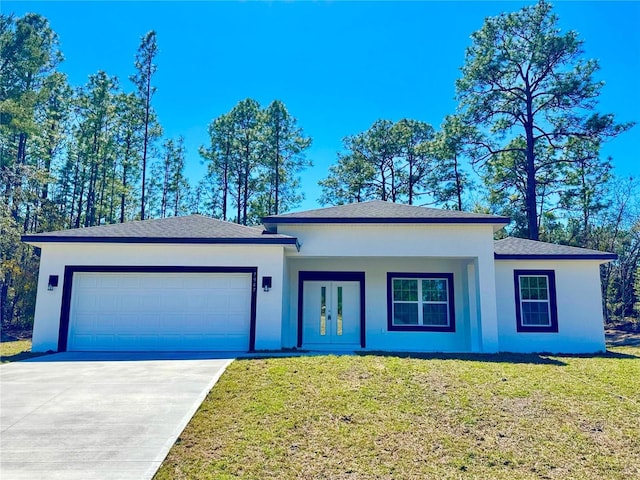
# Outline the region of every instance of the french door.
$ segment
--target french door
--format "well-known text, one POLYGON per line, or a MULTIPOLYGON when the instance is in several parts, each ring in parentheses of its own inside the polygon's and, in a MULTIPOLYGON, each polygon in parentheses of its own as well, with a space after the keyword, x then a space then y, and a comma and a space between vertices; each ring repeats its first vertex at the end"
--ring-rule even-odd
POLYGON ((304 281, 303 286, 303 346, 309 348, 319 347, 342 348, 360 348, 360 323, 361 319, 360 304, 360 283, 356 281, 304 281))

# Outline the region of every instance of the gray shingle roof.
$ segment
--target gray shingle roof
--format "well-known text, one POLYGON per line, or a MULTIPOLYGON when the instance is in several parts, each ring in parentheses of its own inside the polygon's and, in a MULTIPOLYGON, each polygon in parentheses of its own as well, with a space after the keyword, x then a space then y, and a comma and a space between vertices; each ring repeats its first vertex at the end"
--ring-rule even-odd
POLYGON ((509 223, 509 218, 500 216, 431 208, 400 204, 378 200, 284 214, 275 216, 264 217, 263 222, 266 226, 288 223, 478 223, 505 224, 509 223))
POLYGON ((512 237, 508 237, 494 242, 495 259, 583 259, 606 260, 612 260, 617 258, 616 254, 589 249, 556 244, 512 237))
POLYGON ((27 235, 22 236, 23 241, 36 243, 41 242, 101 242, 168 243, 172 242, 189 243, 251 243, 296 244, 296 239, 291 236, 267 233, 264 229, 244 226, 200 215, 191 215, 179 217, 173 217, 81 228, 27 235))

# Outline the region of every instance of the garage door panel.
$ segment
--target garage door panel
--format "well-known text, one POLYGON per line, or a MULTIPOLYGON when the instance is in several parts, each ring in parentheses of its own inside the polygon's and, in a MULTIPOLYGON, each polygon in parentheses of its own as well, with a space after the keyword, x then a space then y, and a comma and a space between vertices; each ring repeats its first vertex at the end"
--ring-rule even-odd
POLYGON ((247 350, 247 340, 245 335, 241 334, 234 335, 230 334, 217 335, 211 334, 183 334, 166 334, 162 336, 125 334, 113 335, 83 335, 77 337, 78 343, 98 345, 102 346, 101 351, 211 351, 211 344, 223 344, 227 350, 247 350))
MULTIPOLYGON (((197 291, 199 292, 195 292, 194 296, 190 300, 190 305, 200 310, 208 309, 208 299, 206 293, 201 291, 197 291)), ((179 306, 180 302, 176 300, 176 305, 179 306)))
POLYGON ((230 312, 235 313, 239 313, 243 311, 247 300, 246 296, 236 296, 228 298, 228 308, 230 312))
POLYGON ((93 276, 87 279, 87 287, 91 286, 91 288, 110 289, 116 289, 121 286, 120 283, 121 279, 117 277, 113 276, 109 276, 101 277, 93 276))
POLYGON ((235 275, 230 275, 225 278, 220 280, 212 278, 208 279, 205 284, 207 289, 216 290, 222 290, 235 289, 241 291, 245 291, 250 288, 250 282, 251 280, 249 276, 235 275))
POLYGON ((217 311, 215 310, 223 311, 227 311, 229 307, 229 295, 222 295, 216 292, 212 292, 208 298, 206 304, 208 311, 217 311))
POLYGON ((101 305, 98 304, 99 298, 91 294, 93 292, 87 292, 90 294, 85 295, 78 299, 76 306, 78 312, 93 311, 101 305))
POLYGON ((91 315, 82 314, 78 314, 76 317, 78 322, 78 327, 75 332, 79 335, 84 335, 95 330, 98 325, 97 318, 91 315))
POLYGON ((88 311, 93 311, 96 307, 103 311, 117 311, 119 302, 119 300, 116 294, 108 291, 107 292, 103 292, 99 295, 95 294, 98 292, 90 292, 93 296, 93 302, 87 304, 84 308, 88 311))
MULTIPOLYGON (((130 289, 118 291, 108 293, 113 296, 113 311, 124 312, 140 310, 140 302, 141 302, 139 293, 135 292, 135 293, 130 289)), ((101 295, 99 292, 87 292, 88 294, 101 295)), ((79 291, 76 296, 82 296, 79 291)))
POLYGON ((136 279, 137 283, 136 287, 142 290, 146 290, 153 291, 163 288, 179 288, 180 286, 179 282, 173 282, 173 284, 170 282, 171 278, 166 278, 159 276, 150 275, 142 281, 140 278, 136 279))
POLYGON ((246 277, 238 276, 236 277, 230 277, 229 280, 230 284, 229 285, 230 288, 245 289, 250 288, 251 282, 251 277, 247 276, 246 277))
POLYGON ((249 344, 251 297, 251 273, 116 273, 78 272, 74 275, 69 325, 68 350, 135 351, 151 350, 160 351, 195 351, 248 350, 249 344))
MULTIPOLYGON (((179 279, 180 287, 190 289, 195 289, 199 290, 202 289, 206 289, 207 279, 200 278, 193 276, 195 277, 184 277, 179 279)), ((218 279, 218 283, 222 282, 218 279)), ((215 284, 215 279, 212 279, 214 282, 215 284)))

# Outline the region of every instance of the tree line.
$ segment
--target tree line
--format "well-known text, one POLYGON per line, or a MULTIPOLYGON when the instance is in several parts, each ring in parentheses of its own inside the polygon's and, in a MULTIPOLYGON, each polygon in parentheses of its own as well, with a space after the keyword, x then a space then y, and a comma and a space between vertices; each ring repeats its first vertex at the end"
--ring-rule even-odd
POLYGON ((302 198, 298 173, 311 165, 303 153, 311 144, 311 138, 307 137, 281 101, 276 100, 263 110, 254 99, 247 99, 240 102, 229 112, 213 120, 209 126, 210 144, 200 148, 200 154, 208 163, 208 171, 200 190, 207 193, 203 205, 209 215, 246 225, 259 223, 260 218, 269 215, 277 215, 298 206, 302 198))
POLYGON ((619 123, 613 114, 597 112, 597 101, 604 83, 595 79, 599 66, 597 61, 584 58, 583 42, 573 30, 562 34, 551 5, 543 0, 517 11, 486 19, 482 29, 473 33, 456 86, 457 112, 446 117, 437 131, 430 124, 406 119, 395 122, 378 119, 367 131, 344 138, 344 149, 321 184, 323 191, 321 203, 338 204, 375 199, 505 215, 513 220, 505 233, 521 237, 614 252, 618 254, 619 259, 601 267, 606 319, 637 318, 640 311, 640 206, 637 179, 616 177, 612 159, 601 156, 602 144, 633 127, 634 123, 619 123))
MULTIPOLYGON (((510 235, 617 252, 620 259, 602 267, 607 319, 633 317, 640 309, 640 208, 636 180, 616 178, 612 160, 600 154, 603 143, 633 127, 595 110, 602 83, 596 80, 597 61, 583 59, 583 43, 575 32, 561 33, 550 4, 544 2, 486 20, 482 28, 473 34, 456 88, 459 108, 437 127, 416 119, 376 120, 368 130, 344 137, 342 150, 321 183, 321 205, 333 205, 377 199, 410 204, 510 215, 510 235)), ((58 67, 63 59, 57 36, 44 17, 30 13, 21 18, 2 14, 0 18, 0 178, 3 200, 0 206, 0 312, 2 325, 29 325, 32 317, 37 276, 38 252, 19 241, 20 234, 197 213, 247 225, 257 224, 262 216, 282 213, 297 207, 302 199, 299 174, 312 164, 305 154, 312 141, 279 99, 264 107, 251 98, 242 101, 209 124, 209 142, 198 149, 208 173, 195 184, 186 178, 184 138, 166 138, 154 107, 157 40, 153 31, 143 36, 133 58, 129 83, 99 70, 83 86, 72 87, 58 67)))
POLYGON ((298 173, 311 164, 303 155, 311 142, 281 101, 276 100, 264 109, 253 99, 242 100, 228 113, 214 120, 209 127, 210 144, 201 147, 200 153, 209 166, 207 176, 194 185, 185 176, 185 150, 183 138, 166 138, 154 107, 157 44, 156 33, 152 31, 143 36, 133 57, 131 77, 124 82, 102 70, 90 75, 85 85, 73 87, 59 67, 63 59, 57 36, 45 18, 37 14, 27 14, 20 18, 2 13, 0 20, 0 178, 2 200, 0 207, 0 315, 2 325, 29 325, 33 314, 38 265, 38 251, 20 242, 20 234, 198 213, 246 224, 255 224, 261 216, 282 212, 297 206, 302 198, 298 173))

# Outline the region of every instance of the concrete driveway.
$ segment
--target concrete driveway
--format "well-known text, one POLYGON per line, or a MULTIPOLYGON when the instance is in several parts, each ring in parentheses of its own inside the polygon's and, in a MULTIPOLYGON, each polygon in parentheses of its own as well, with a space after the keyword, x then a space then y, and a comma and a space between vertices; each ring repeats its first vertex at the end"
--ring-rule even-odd
POLYGON ((115 354, 61 353, 0 366, 0 476, 2 480, 25 479, 137 479, 148 479, 153 476, 173 444, 205 397, 232 359, 208 354, 115 354))

